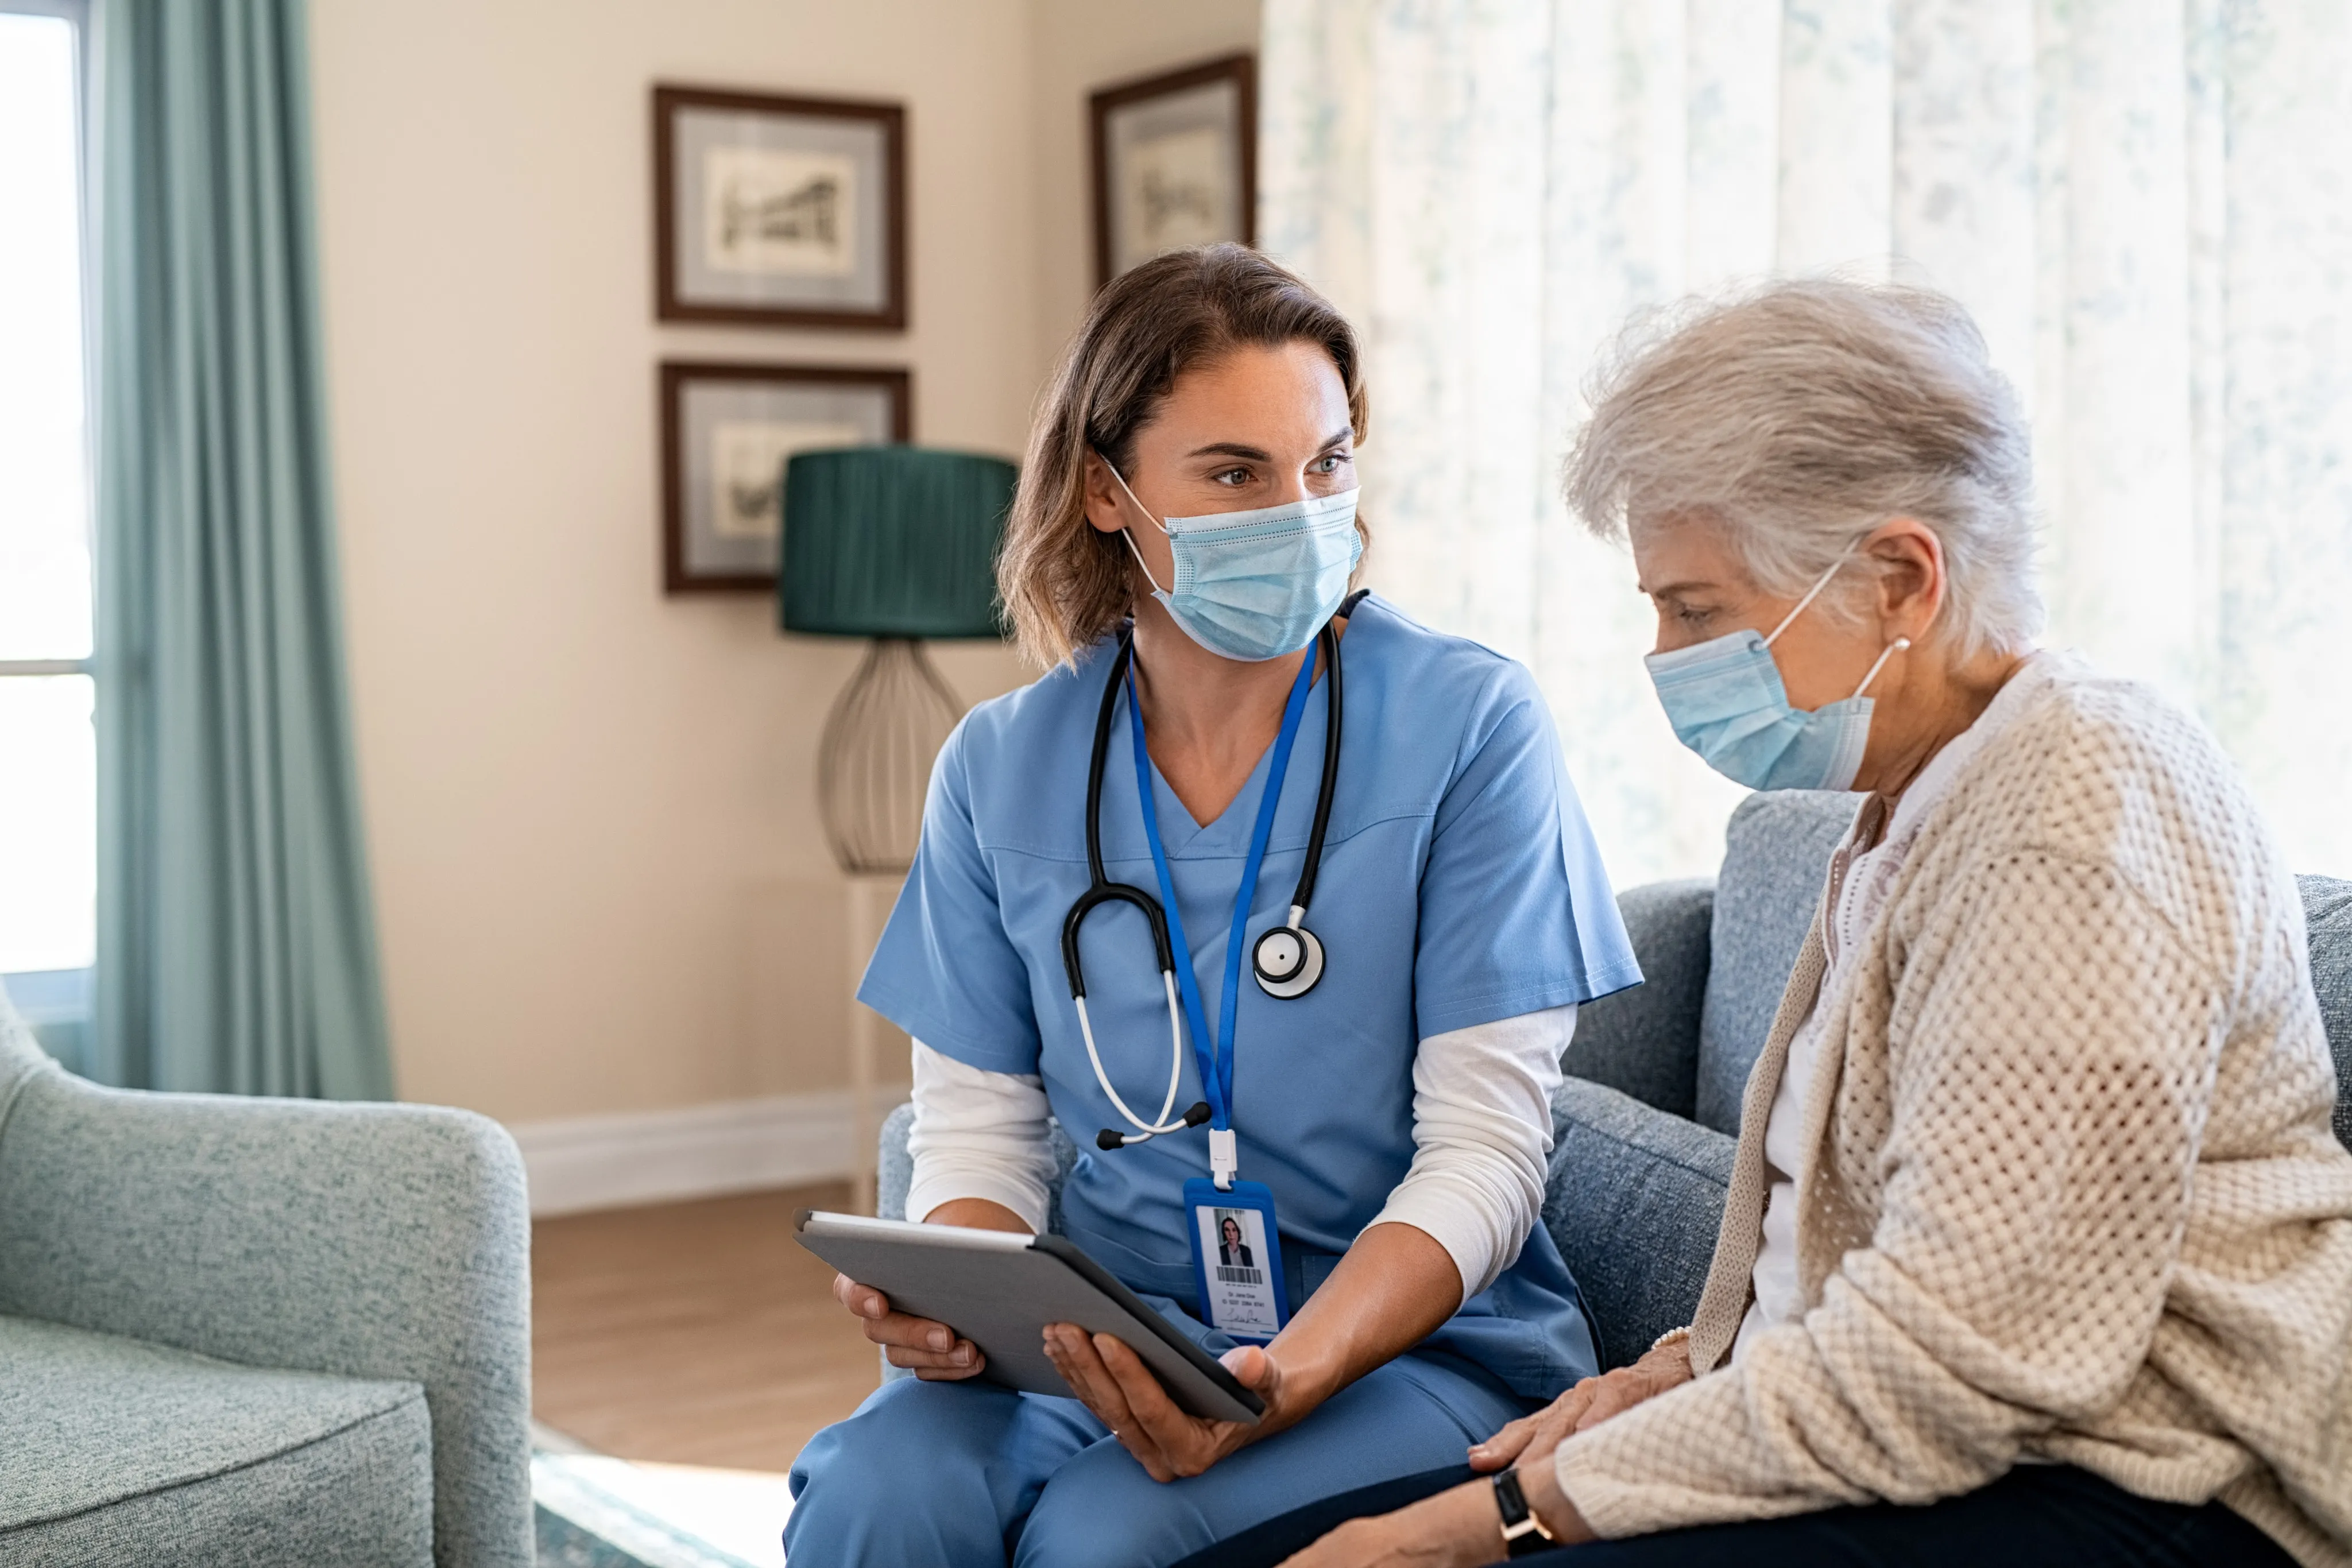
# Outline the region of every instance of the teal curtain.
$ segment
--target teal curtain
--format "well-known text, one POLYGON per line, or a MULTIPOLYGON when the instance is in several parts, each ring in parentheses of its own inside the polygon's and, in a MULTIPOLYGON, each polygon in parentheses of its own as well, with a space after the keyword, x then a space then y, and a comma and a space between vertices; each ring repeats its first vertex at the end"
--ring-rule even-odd
POLYGON ((345 1098, 389 1098, 393 1092, 342 666, 312 214, 303 9, 297 0, 102 0, 96 37, 98 717, 100 828, 94 1076, 131 1087, 345 1098))

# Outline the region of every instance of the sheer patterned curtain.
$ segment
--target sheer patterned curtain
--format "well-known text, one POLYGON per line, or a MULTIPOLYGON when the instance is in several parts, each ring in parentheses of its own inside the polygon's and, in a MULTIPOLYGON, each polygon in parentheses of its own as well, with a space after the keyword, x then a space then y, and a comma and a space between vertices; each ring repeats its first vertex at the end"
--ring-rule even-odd
POLYGON ((2200 713, 2247 770, 2298 869, 2352 875, 2352 6, 2315 0, 1265 0, 1260 229, 1265 246, 1329 292, 1368 332, 1375 422, 1364 461, 1374 583, 1422 617, 1528 661, 1554 703, 1571 768, 1620 883, 1711 871, 1737 791, 1674 744, 1639 664, 1653 627, 1624 556, 1581 538, 1557 500, 1557 478, 1593 359, 1635 310, 1763 276, 1829 269, 1933 284, 1967 302, 2032 412, 2053 644, 2078 646, 2108 669, 2156 681, 2200 713))

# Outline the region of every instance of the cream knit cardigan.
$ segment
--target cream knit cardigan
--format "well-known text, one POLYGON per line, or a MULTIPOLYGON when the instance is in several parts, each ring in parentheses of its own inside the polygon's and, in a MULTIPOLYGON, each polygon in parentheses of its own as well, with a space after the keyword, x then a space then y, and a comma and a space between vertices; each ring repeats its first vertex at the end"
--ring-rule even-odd
POLYGON ((2146 1497, 2196 1504, 2218 1497, 2307 1564, 2352 1565, 2352 1157, 2331 1136, 2334 1074, 2311 985, 2298 894, 2233 769, 2204 731, 2147 690, 2053 660, 2021 713, 1966 768, 1932 816, 1836 992, 1816 998, 1824 967, 1818 918, 1748 1086, 1723 1228, 1689 1341, 1699 1378, 1562 1444, 1554 1458, 1562 1489, 1604 1538, 1886 1500, 1917 1504, 1973 1490, 2031 1457, 2081 1466, 2146 1497), (1767 1185, 1762 1139, 1793 1034, 1819 999, 1825 1032, 1808 1105, 1797 1239, 1805 1315, 1757 1335, 1737 1364, 1722 1365, 1747 1307, 1767 1185))

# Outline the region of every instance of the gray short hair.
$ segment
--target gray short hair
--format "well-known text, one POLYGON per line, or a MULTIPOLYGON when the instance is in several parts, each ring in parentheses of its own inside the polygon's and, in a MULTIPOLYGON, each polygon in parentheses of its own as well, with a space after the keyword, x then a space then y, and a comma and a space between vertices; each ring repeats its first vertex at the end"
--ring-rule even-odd
POLYGON ((1937 534, 1949 573, 1944 633, 1964 653, 2023 648, 2041 629, 2043 611, 2035 583, 2030 435, 2016 396, 1964 308, 1933 290, 1817 278, 1778 282, 1728 299, 1696 302, 1633 326, 1596 372, 1588 392, 1592 410, 1565 467, 1566 499, 1596 535, 1622 538, 1630 520, 1698 516, 1718 522, 1760 588, 1786 597, 1801 593, 1868 531, 1892 517, 1914 517, 1937 534))

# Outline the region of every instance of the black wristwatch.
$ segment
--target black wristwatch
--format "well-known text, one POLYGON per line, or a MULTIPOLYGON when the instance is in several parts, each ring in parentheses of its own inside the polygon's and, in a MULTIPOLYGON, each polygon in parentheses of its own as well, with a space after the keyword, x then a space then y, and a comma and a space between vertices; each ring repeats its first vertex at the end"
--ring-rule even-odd
POLYGON ((1507 1468, 1494 1476, 1493 1486, 1501 1519, 1501 1531, 1508 1557, 1516 1558, 1552 1549, 1558 1542, 1526 1501, 1515 1468, 1507 1468))

